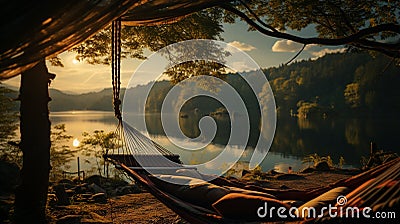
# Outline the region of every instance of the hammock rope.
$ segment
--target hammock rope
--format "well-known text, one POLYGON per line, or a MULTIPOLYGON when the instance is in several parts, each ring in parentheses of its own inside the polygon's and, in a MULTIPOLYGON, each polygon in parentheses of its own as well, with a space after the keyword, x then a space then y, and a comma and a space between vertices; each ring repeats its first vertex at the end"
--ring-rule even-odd
POLYGON ((121 104, 120 95, 120 84, 121 86, 120 77, 121 54, 121 20, 119 17, 118 19, 113 21, 112 24, 112 59, 112 75, 113 97, 113 104, 114 108, 115 116, 119 121, 119 123, 122 119, 122 116, 120 108, 121 104))
MULTIPOLYGON (((115 116, 118 120, 118 124, 117 131, 115 132, 117 139, 115 144, 118 146, 117 150, 113 150, 113 155, 117 154, 121 155, 128 164, 134 164, 135 166, 148 167, 177 167, 177 163, 181 164, 179 157, 155 142, 125 122, 122 121, 121 104, 122 102, 120 98, 121 90, 121 47, 122 43, 121 38, 121 17, 112 22, 111 30, 112 32, 111 38, 112 58, 112 74, 113 104, 115 116)), ((108 156, 108 152, 106 152, 106 156, 108 156)))

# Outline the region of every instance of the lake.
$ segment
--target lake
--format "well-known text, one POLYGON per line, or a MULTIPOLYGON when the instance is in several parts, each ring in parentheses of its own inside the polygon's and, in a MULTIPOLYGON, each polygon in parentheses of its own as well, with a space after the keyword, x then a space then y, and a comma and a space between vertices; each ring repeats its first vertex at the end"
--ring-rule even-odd
MULTIPOLYGON (((262 171, 274 170, 286 172, 290 166, 296 171, 309 165, 302 162, 303 157, 310 154, 317 153, 321 156, 331 155, 334 163, 338 163, 340 156, 344 157, 346 163, 344 167, 360 167, 361 156, 368 156, 371 141, 378 143, 378 148, 399 153, 400 143, 396 134, 400 123, 398 119, 383 118, 379 119, 333 119, 309 120, 289 117, 284 119, 278 118, 274 141, 267 156, 261 164, 262 171)), ((229 120, 217 119, 218 130, 213 143, 201 150, 191 151, 185 150, 175 147, 164 134, 158 114, 150 114, 146 116, 147 128, 152 139, 171 151, 180 155, 184 164, 196 164, 208 161, 220 153, 224 148, 224 144, 229 137, 229 127, 229 120)), ((53 125, 65 123, 68 134, 73 136, 70 143, 72 148, 72 143, 75 138, 81 141, 83 132, 91 133, 96 130, 102 130, 106 132, 115 131, 117 126, 117 121, 112 112, 92 111, 68 111, 64 112, 52 112, 50 116, 53 125)), ((196 137, 198 133, 198 119, 190 116, 179 118, 182 132, 189 137, 196 137)), ((246 165, 252 152, 252 146, 257 139, 250 139, 248 147, 235 168, 240 169, 246 165)), ((85 158, 84 153, 75 155, 80 156, 82 161, 86 160, 93 162, 80 164, 83 170, 92 168, 95 163, 93 158, 85 158)), ((76 171, 76 163, 74 159, 71 165, 70 171, 76 171)), ((144 127, 138 125, 137 129, 144 132, 144 127)), ((236 148, 229 148, 233 154, 236 148)))

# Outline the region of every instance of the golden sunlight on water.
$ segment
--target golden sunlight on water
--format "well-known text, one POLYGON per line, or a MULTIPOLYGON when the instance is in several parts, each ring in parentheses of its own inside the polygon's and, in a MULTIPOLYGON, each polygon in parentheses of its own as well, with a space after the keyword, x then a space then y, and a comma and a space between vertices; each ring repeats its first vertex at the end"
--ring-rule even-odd
POLYGON ((76 137, 73 141, 72 145, 75 147, 78 147, 80 144, 80 142, 76 137))
POLYGON ((95 130, 103 130, 106 132, 110 132, 115 131, 118 124, 113 112, 91 111, 64 111, 62 112, 51 112, 50 117, 53 126, 60 124, 64 124, 68 135, 73 136, 64 144, 71 146, 71 150, 75 151, 73 158, 67 165, 70 166, 66 171, 75 172, 77 171, 76 157, 80 157, 81 161, 80 168, 85 171, 91 170, 93 167, 97 167, 97 163, 95 155, 87 155, 87 151, 79 149, 80 146, 82 146, 82 141, 83 137, 81 133, 86 132, 92 135, 95 130))

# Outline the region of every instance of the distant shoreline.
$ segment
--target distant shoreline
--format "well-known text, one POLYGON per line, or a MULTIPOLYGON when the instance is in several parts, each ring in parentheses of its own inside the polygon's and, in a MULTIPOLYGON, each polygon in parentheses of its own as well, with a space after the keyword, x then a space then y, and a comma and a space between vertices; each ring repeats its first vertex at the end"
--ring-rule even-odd
POLYGON ((110 114, 114 113, 113 111, 97 110, 66 110, 64 111, 50 111, 50 116, 55 114, 87 114, 91 113, 89 114, 98 113, 110 113, 110 114))

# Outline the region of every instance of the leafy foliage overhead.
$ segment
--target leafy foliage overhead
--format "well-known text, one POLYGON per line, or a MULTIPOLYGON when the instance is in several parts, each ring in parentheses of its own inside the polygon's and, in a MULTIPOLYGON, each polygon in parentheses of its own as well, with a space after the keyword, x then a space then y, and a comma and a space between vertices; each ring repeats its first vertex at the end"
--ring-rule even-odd
POLYGON ((344 44, 359 48, 378 51, 393 57, 400 58, 400 41, 399 36, 400 32, 399 15, 400 1, 396 0, 391 1, 375 0, 356 1, 348 0, 329 0, 325 1, 317 0, 254 0, 244 1, 240 0, 230 4, 223 4, 221 7, 238 16, 247 22, 251 26, 250 29, 258 31, 269 36, 274 37, 291 40, 304 44, 339 45, 344 44), (319 37, 305 37, 293 35, 285 32, 286 29, 300 30, 314 25, 319 37))
MULTIPOLYGON (((121 39, 122 49, 122 58, 132 57, 131 58, 145 59, 144 50, 157 51, 164 47, 177 42, 194 39, 217 39, 222 40, 221 33, 223 32, 222 25, 224 18, 223 10, 218 8, 212 8, 194 13, 181 19, 174 23, 170 24, 165 24, 150 26, 123 26, 121 39)), ((71 50, 77 52, 76 60, 84 61, 90 64, 111 64, 111 56, 110 52, 111 46, 111 30, 109 26, 107 29, 101 31, 81 44, 71 50)), ((189 62, 170 68, 165 73, 176 83, 196 73, 207 74, 211 73, 221 77, 224 71, 223 67, 211 62, 189 62)), ((183 54, 192 52, 182 52, 183 54)))
MULTIPOLYGON (((194 13, 172 24, 166 24, 154 26, 123 26, 122 33, 122 58, 128 57, 144 59, 143 52, 145 48, 151 51, 156 51, 168 45, 181 41, 193 39, 222 39, 221 34, 223 31, 221 23, 223 17, 222 10, 215 8, 194 13)), ((81 44, 71 50, 78 52, 77 59, 82 60, 91 64, 110 64, 111 34, 111 30, 109 26, 107 29, 103 30, 81 44)))
MULTIPOLYGON (((105 27, 113 20, 121 17, 134 25, 159 25, 165 29, 155 28, 156 37, 161 37, 164 30, 168 33, 172 28, 167 28, 165 24, 184 18, 185 21, 190 13, 202 16, 198 27, 194 21, 186 21, 193 26, 185 27, 194 29, 189 33, 202 33, 202 27, 212 27, 222 22, 234 22, 237 15, 244 20, 254 29, 268 36, 291 40, 304 44, 341 45, 345 44, 359 48, 379 51, 392 57, 399 58, 399 35, 400 31, 399 20, 399 0, 386 1, 382 0, 366 0, 362 1, 340 0, 297 0, 237 0, 227 1, 205 0, 194 1, 184 0, 131 1, 125 0, 99 1, 78 1, 58 2, 17 0, 11 2, 0 10, 3 20, 8 22, 1 24, 2 30, 8 30, 1 38, 3 44, 0 49, 0 79, 6 79, 14 76, 34 66, 39 60, 62 52, 83 41, 105 27), (312 37, 296 36, 283 31, 289 28, 299 30, 310 25, 314 26, 318 32, 319 37, 312 37), (202 9, 211 8, 221 13, 210 15, 202 15, 202 9), (223 8, 226 12, 219 10, 223 8)), ((139 57, 141 52, 140 41, 134 42, 133 49, 130 54, 139 57)), ((105 50, 100 49, 93 54, 82 50, 82 55, 99 57, 105 50)), ((176 32, 176 40, 188 38, 188 29, 183 32, 176 32)), ((158 40, 150 44, 156 47, 163 43, 158 40)), ((145 43, 155 40, 153 34, 151 39, 144 39, 145 43)), ((178 31, 178 24, 174 29, 178 31)), ((59 63, 58 59, 52 62, 59 63)))
POLYGON ((78 44, 103 29, 112 21, 118 18, 124 17, 130 10, 131 14, 127 18, 132 24, 152 24, 171 21, 201 10, 207 8, 217 5, 220 1, 210 0, 200 0, 196 1, 186 0, 160 0, 150 1, 128 0, 86 1, 77 0, 59 1, 38 0, 33 2, 28 0, 15 0, 9 2, 0 8, 0 17, 3 22, 0 25, 1 30, 7 30, 0 37, 0 79, 6 79, 17 75, 33 67, 41 60, 47 57, 58 54, 78 44))
MULTIPOLYGON (((130 57, 144 59, 143 53, 144 49, 155 51, 176 42, 192 39, 221 39, 222 23, 234 23, 238 17, 249 23, 249 30, 258 31, 268 36, 286 39, 301 43, 305 46, 315 44, 336 46, 341 45, 346 45, 351 49, 364 49, 378 51, 395 58, 399 58, 400 43, 399 36, 400 32, 399 19, 399 7, 400 1, 365 1, 335 0, 322 1, 318 0, 285 1, 279 0, 240 0, 221 2, 215 7, 193 13, 176 21, 143 26, 124 26, 122 32, 122 57, 130 57), (286 32, 286 30, 301 30, 309 27, 314 28, 317 33, 316 37, 297 36, 286 32)), ((109 50, 111 43, 110 30, 109 27, 72 49, 78 53, 77 59, 93 64, 101 63, 110 64, 109 50)), ((166 73, 176 83, 191 76, 196 71, 202 70, 202 74, 209 74, 220 77, 224 70, 218 65, 199 63, 186 63, 170 69, 166 73)), ((128 18, 131 13, 126 13, 128 18)))

